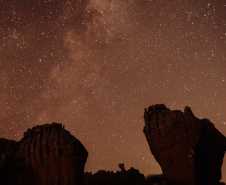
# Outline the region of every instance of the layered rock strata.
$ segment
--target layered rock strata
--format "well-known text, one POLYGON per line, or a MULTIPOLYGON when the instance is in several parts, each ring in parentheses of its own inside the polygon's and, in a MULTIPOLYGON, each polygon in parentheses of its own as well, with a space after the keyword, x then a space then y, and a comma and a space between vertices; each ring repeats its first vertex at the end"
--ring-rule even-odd
POLYGON ((13 184, 28 184, 32 182, 32 184, 41 185, 83 185, 83 180, 84 166, 87 159, 88 153, 80 141, 73 136, 66 130, 65 130, 63 125, 57 123, 53 123, 40 126, 36 126, 24 133, 24 137, 18 142, 4 140, 5 144, 0 140, 0 150, 1 160, 0 162, 1 166, 2 174, 6 174, 1 178, 9 178, 13 180, 13 184), (32 178, 27 179, 26 174, 28 173, 32 178), (16 172, 14 171, 23 171, 21 172, 16 172))
POLYGON ((144 116, 145 124, 143 132, 144 132, 152 153, 157 161, 160 165, 168 185, 218 185, 221 178, 221 169, 226 148, 226 137, 220 133, 208 119, 199 119, 195 117, 189 107, 185 107, 184 112, 176 110, 172 111, 162 104, 151 106, 145 110, 144 116))

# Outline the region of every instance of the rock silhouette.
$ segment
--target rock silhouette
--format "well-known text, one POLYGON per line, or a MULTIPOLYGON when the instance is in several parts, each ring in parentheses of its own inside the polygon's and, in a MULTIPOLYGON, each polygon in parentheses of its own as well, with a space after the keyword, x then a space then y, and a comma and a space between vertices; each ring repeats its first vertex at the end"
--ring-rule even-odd
POLYGON ((87 172, 85 172, 84 177, 84 179, 85 185, 148 185, 144 176, 144 175, 139 172, 139 170, 135 169, 132 166, 128 171, 124 169, 124 164, 120 164, 119 166, 121 170, 116 172, 101 170, 94 174, 87 172))
POLYGON ((220 183, 221 175, 221 168, 226 148, 226 139, 214 126, 209 120, 196 118, 189 107, 185 107, 184 113, 177 110, 172 111, 162 104, 151 106, 145 110, 144 117, 145 122, 144 133, 147 139, 150 149, 163 171, 163 175, 152 175, 145 179, 144 175, 137 170, 133 168, 126 170, 123 163, 119 164, 120 171, 114 172, 101 170, 94 174, 90 173, 84 173, 84 166, 88 157, 88 153, 80 141, 73 136, 66 130, 62 124, 56 123, 48 124, 40 126, 36 126, 24 133, 24 137, 18 142, 11 140, 0 138, 0 185, 98 185, 166 185, 222 185, 225 183, 220 183))
POLYGON ((185 107, 184 113, 177 110, 172 111, 162 104, 158 104, 145 109, 144 116, 145 124, 143 132, 144 132, 152 153, 157 161, 160 165, 168 185, 218 185, 221 178, 221 169, 226 148, 226 139, 214 126, 208 119, 199 119, 195 117, 189 107, 185 107))
POLYGON ((67 131, 64 128, 61 124, 55 123, 40 126, 36 126, 24 133, 24 137, 18 142, 2 139, 0 141, 0 179, 0 185, 6 185, 10 184, 19 185, 23 184, 46 185, 83 185, 83 180, 84 166, 87 159, 88 153, 80 141, 73 136, 67 131))

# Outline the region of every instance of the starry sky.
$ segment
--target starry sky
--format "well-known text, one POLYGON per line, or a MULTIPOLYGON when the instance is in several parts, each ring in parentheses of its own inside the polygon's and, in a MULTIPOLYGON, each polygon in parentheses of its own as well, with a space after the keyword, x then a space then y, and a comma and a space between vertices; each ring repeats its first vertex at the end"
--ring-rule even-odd
MULTIPOLYGON (((146 175, 151 174, 161 173, 161 169, 151 154, 143 132, 144 123, 143 118, 144 108, 157 103, 164 103, 168 108, 183 110, 186 105, 190 106, 197 117, 210 119, 221 132, 226 136, 226 62, 225 57, 226 45, 226 2, 222 0, 82 0, 25 0, 21 1, 13 0, 0 0, 0 137, 19 140, 27 129, 36 125, 54 122, 63 123, 70 132, 82 142, 90 154, 84 170, 95 172, 100 169, 117 170, 119 163, 124 163, 127 169, 133 166, 146 175)), ((226 164, 223 164, 223 179, 226 180, 226 164)))

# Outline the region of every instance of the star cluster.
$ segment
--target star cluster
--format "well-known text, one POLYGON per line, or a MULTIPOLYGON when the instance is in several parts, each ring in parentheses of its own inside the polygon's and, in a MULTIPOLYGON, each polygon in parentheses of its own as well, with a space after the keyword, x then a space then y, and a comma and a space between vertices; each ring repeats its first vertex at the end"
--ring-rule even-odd
MULTIPOLYGON (((144 126, 143 115, 144 108, 152 104, 163 103, 169 108, 182 110, 186 105, 190 106, 197 117, 210 119, 221 132, 226 136, 226 101, 225 94, 226 90, 225 31, 226 20, 225 7, 225 0, 192 0, 188 1, 178 0, 167 1, 159 0, 36 0, 32 1, 0 0, 0 125, 0 137, 19 140, 26 129, 35 125, 56 122, 64 123, 66 128, 85 145, 89 153, 89 157, 85 170, 94 172, 100 169, 116 170, 119 163, 123 162, 127 168, 133 166, 145 174, 161 173, 161 170, 151 153, 142 131, 144 126)), ((226 168, 224 163, 222 174, 226 174, 226 168)))

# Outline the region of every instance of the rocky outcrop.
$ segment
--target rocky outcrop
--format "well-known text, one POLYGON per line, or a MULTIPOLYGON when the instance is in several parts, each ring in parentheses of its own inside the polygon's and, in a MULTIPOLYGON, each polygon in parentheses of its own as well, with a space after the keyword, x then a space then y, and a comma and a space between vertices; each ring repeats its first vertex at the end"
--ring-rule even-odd
POLYGON ((147 185, 146 179, 145 179, 144 175, 139 172, 139 170, 132 168, 131 167, 128 171, 124 169, 120 169, 122 170, 115 173, 111 171, 107 171, 101 170, 94 174, 87 172, 84 175, 84 179, 85 185, 147 185))
POLYGON ((83 185, 83 180, 84 166, 87 159, 88 153, 80 141, 73 136, 60 124, 55 123, 40 126, 36 126, 24 133, 24 137, 17 143, 5 140, 5 146, 0 139, 0 144, 1 160, 0 162, 1 166, 1 174, 5 174, 1 179, 0 184, 5 184, 4 180, 8 182, 13 180, 12 184, 25 184, 48 185, 83 185), (29 174, 32 178, 27 179, 25 174, 29 174), (19 174, 15 171, 20 171, 19 174))
POLYGON ((152 153, 157 161, 160 165, 168 185, 218 185, 221 178, 221 169, 226 148, 226 137, 220 133, 208 119, 199 119, 195 117, 189 107, 185 107, 184 112, 176 110, 172 111, 165 107, 164 104, 151 106, 145 110, 144 117, 145 123, 144 130, 143 130, 149 145, 152 153))

